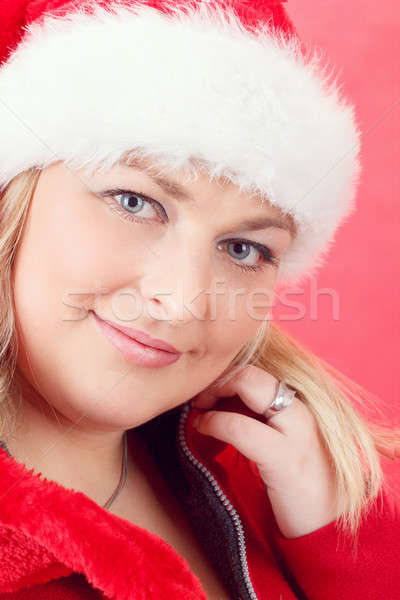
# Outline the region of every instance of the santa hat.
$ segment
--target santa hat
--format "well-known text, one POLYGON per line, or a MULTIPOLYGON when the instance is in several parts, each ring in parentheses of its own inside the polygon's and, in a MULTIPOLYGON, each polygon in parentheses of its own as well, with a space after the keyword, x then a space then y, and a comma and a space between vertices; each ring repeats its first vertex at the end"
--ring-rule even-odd
POLYGON ((212 176, 224 176, 247 191, 263 194, 269 202, 294 218, 298 233, 282 258, 277 281, 298 282, 304 275, 311 276, 325 261, 325 256, 339 225, 353 210, 360 171, 359 156, 360 137, 352 105, 340 95, 337 83, 322 64, 318 50, 305 50, 282 4, 287 0, 230 0, 200 1, 127 0, 123 1, 3 0, 0 4, 0 190, 17 174, 32 166, 42 168, 61 159, 70 168, 113 166, 133 148, 137 156, 153 156, 161 167, 190 168, 192 158, 203 160, 212 176))

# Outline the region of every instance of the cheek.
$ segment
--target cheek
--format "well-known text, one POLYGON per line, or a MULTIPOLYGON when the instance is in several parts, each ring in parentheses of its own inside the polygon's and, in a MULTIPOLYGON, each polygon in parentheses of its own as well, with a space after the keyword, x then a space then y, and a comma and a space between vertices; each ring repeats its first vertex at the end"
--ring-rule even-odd
POLYGON ((271 299, 273 295, 273 282, 267 280, 262 287, 247 289, 244 294, 237 294, 234 299, 231 294, 231 302, 224 300, 224 310, 218 312, 218 317, 212 325, 208 339, 207 356, 205 356, 201 367, 207 375, 207 385, 221 374, 230 364, 245 345, 253 339, 271 311, 271 299))
POLYGON ((271 271, 260 277, 256 277, 257 281, 257 286, 248 284, 242 280, 242 286, 231 287, 227 286, 223 289, 221 294, 218 298, 218 316, 215 323, 215 328, 218 329, 218 335, 219 339, 229 341, 235 346, 242 343, 243 339, 250 338, 263 322, 270 314, 273 306, 275 289, 274 286, 276 275, 271 271))
POLYGON ((94 250, 95 241, 79 220, 79 214, 72 217, 69 211, 63 209, 63 198, 57 198, 55 205, 45 210, 42 201, 33 203, 25 231, 14 262, 14 291, 20 316, 43 323, 52 319, 61 319, 66 312, 70 317, 69 304, 80 303, 81 293, 86 291, 92 275, 96 274, 101 264, 101 257, 94 250))
POLYGON ((64 344, 59 342, 65 339, 65 330, 72 325, 64 320, 77 315, 77 310, 69 307, 69 303, 84 304, 85 296, 75 295, 68 296, 72 292, 81 292, 87 289, 87 276, 92 266, 86 252, 90 245, 82 230, 79 220, 68 207, 68 198, 61 195, 53 196, 48 189, 42 188, 38 185, 30 206, 28 217, 14 260, 12 272, 12 281, 19 342, 18 365, 29 381, 33 377, 35 383, 46 396, 53 395, 57 387, 56 378, 57 369, 56 365, 64 360, 64 369, 68 371, 69 356, 64 344))
POLYGON ((121 222, 117 216, 113 215, 105 204, 87 194, 79 194, 72 190, 70 194, 59 193, 53 197, 48 187, 41 188, 37 187, 37 195, 33 198, 27 223, 15 261, 15 292, 26 315, 37 320, 52 315, 60 321, 64 318, 79 319, 84 314, 83 307, 92 308, 96 293, 110 293, 126 284, 131 284, 138 272, 138 265, 143 265, 145 249, 137 235, 132 235, 134 229, 121 222))
POLYGON ((225 303, 219 310, 217 319, 212 322, 207 340, 207 347, 208 353, 204 360, 208 363, 206 370, 219 373, 225 369, 243 347, 253 338, 268 316, 271 308, 271 299, 273 295, 273 286, 259 287, 257 293, 251 294, 249 289, 242 295, 236 295, 235 300, 231 295, 231 301, 220 300, 225 303), (260 293, 261 288, 264 293, 260 293))
POLYGON ((190 384, 193 388, 193 394, 207 387, 223 373, 228 368, 242 348, 254 337, 262 322, 253 320, 249 321, 247 318, 238 316, 235 322, 231 322, 228 327, 225 321, 215 324, 213 332, 208 337, 207 353, 199 363, 197 370, 195 365, 191 372, 190 384))

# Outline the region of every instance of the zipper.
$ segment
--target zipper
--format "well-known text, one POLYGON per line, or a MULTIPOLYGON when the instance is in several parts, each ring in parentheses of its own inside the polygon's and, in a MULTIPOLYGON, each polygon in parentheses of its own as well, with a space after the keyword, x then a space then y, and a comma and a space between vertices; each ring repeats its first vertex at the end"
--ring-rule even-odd
POLYGON ((235 528, 239 551, 241 568, 243 577, 250 600, 259 600, 254 590, 249 573, 246 551, 246 544, 243 527, 238 513, 227 496, 223 492, 216 479, 203 463, 196 458, 189 448, 186 440, 185 427, 190 409, 190 404, 185 404, 182 409, 179 419, 178 430, 178 440, 182 451, 186 458, 205 476, 216 495, 226 510, 235 528))

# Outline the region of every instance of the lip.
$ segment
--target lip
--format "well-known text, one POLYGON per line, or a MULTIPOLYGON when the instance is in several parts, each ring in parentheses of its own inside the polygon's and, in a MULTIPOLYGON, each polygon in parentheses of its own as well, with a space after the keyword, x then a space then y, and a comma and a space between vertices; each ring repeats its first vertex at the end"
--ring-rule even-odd
POLYGON ((111 321, 104 319, 100 317, 93 311, 96 317, 104 322, 109 324, 112 327, 120 331, 129 337, 135 340, 140 342, 145 345, 150 347, 159 349, 175 354, 182 354, 177 349, 170 344, 160 339, 152 338, 145 333, 145 332, 117 324, 111 321))
MULTIPOLYGON (((161 349, 145 344, 133 337, 129 336, 108 321, 102 319, 93 311, 91 311, 97 325, 106 338, 129 360, 140 366, 149 367, 159 367, 166 366, 175 362, 181 357, 180 351, 175 353, 161 349)), ((128 328, 131 334, 132 329, 128 328)))

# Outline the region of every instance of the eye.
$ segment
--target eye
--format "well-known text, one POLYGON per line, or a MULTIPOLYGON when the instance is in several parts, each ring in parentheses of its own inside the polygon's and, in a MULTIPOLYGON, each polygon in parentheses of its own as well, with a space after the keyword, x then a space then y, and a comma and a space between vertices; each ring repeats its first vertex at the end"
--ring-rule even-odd
POLYGON ((161 217, 163 221, 168 219, 165 209, 160 203, 151 198, 133 191, 120 189, 108 190, 99 194, 103 197, 111 197, 116 199, 116 202, 107 202, 111 209, 118 213, 125 219, 133 221, 144 221, 153 220, 155 216, 161 217))
POLYGON ((276 269, 279 265, 279 261, 267 246, 246 240, 236 239, 229 239, 218 243, 217 247, 221 251, 226 244, 229 253, 232 257, 239 260, 239 263, 234 262, 235 265, 245 271, 259 271, 264 269, 268 265, 273 265, 276 269))
MULTIPOLYGON (((164 222, 169 220, 166 212, 163 206, 157 201, 143 194, 131 190, 121 189, 113 189, 95 194, 106 200, 109 207, 123 218, 130 221, 143 222, 149 222, 154 221, 154 216, 158 216, 158 222, 164 222), (108 201, 109 197, 117 199, 112 202, 108 201)), ((220 241, 217 246, 220 251, 227 244, 229 254, 240 261, 232 263, 243 271, 249 272, 251 271, 256 272, 261 271, 270 265, 276 268, 279 266, 279 260, 267 246, 248 240, 234 238, 220 241)))

